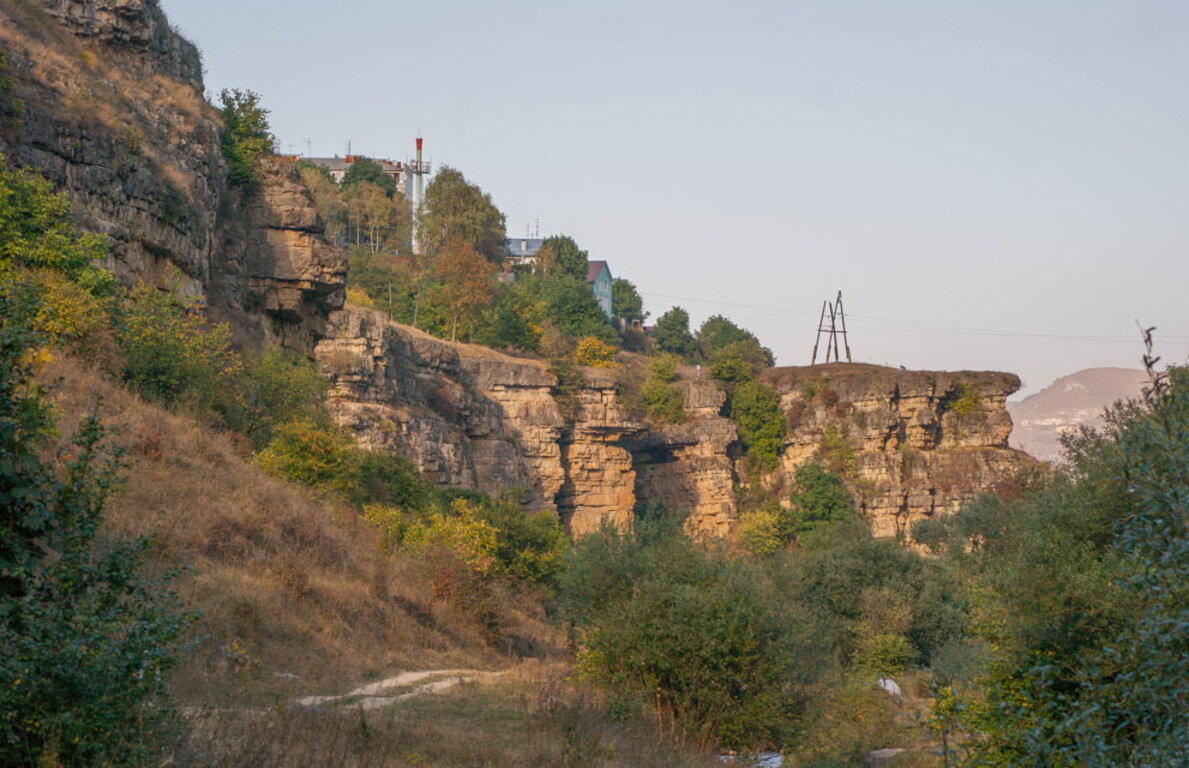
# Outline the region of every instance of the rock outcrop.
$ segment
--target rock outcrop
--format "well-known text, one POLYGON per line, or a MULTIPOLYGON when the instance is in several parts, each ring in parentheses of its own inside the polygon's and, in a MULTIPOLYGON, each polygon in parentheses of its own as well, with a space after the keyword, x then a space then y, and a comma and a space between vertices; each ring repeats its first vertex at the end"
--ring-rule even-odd
POLYGON ((111 244, 108 266, 126 285, 144 280, 206 301, 215 317, 232 323, 244 344, 273 340, 307 352, 322 332, 326 314, 342 305, 345 274, 344 254, 320 242, 322 226, 309 194, 295 177, 292 163, 275 158, 264 165, 259 190, 228 189, 220 146, 221 124, 218 114, 203 98, 202 67, 197 49, 172 30, 157 3, 150 0, 41 0, 0 5, 0 38, 13 102, 0 112, 11 117, 0 125, 0 151, 14 164, 35 169, 68 193, 81 227, 107 235, 111 244))
POLYGON ((713 384, 704 381, 683 383, 691 419, 683 425, 653 431, 623 404, 614 375, 604 369, 584 369, 584 383, 564 410, 555 396, 558 383, 542 361, 508 356, 480 346, 449 343, 390 321, 378 312, 351 307, 331 314, 327 335, 315 348, 316 360, 335 382, 330 405, 335 418, 364 446, 408 456, 435 483, 499 493, 517 489, 531 508, 556 510, 572 533, 579 536, 605 526, 628 527, 638 500, 692 511, 691 528, 707 535, 726 534, 734 518, 733 467, 727 450, 735 438, 733 426, 717 414, 723 398, 713 384))
POLYGON ((772 482, 778 486, 791 483, 796 467, 814 458, 826 461, 846 477, 878 536, 905 536, 915 520, 955 511, 959 506, 1037 464, 1028 454, 1008 448, 1007 442, 1012 426, 1004 400, 1021 386, 1018 378, 1010 373, 906 371, 861 364, 833 364, 822 366, 772 369, 765 376, 780 394, 788 425, 781 465, 772 482))

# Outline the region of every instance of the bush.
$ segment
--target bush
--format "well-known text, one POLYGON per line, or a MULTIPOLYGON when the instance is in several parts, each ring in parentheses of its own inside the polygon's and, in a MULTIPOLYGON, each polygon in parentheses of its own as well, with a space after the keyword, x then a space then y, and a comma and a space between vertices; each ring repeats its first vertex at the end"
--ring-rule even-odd
POLYGON ((797 468, 794 481, 794 489, 789 497, 792 507, 790 511, 790 533, 799 538, 805 537, 823 526, 857 519, 857 514, 851 494, 838 475, 816 462, 810 462, 797 468))
POLYGON ((358 451, 350 437, 335 429, 307 421, 298 421, 278 427, 272 440, 266 448, 257 455, 256 461, 264 470, 281 478, 307 486, 329 490, 348 496, 358 488, 361 474, 358 459, 358 451))
POLYGON ((741 358, 732 356, 723 356, 714 360, 710 367, 710 373, 713 378, 728 384, 735 384, 754 379, 754 374, 751 366, 741 358))
POLYGON ((85 419, 76 434, 70 458, 60 463, 43 460, 40 439, 49 433, 49 410, 30 381, 36 355, 31 354, 40 339, 30 330, 37 310, 35 298, 0 286, 0 456, 0 634, 0 764, 16 766, 138 765, 155 762, 148 745, 168 718, 163 706, 164 674, 174 662, 175 645, 187 622, 167 584, 139 574, 147 540, 106 541, 99 534, 106 502, 119 479, 118 454, 105 445, 103 430, 93 415, 85 419))
POLYGON ((593 336, 586 336, 579 340, 574 351, 574 360, 577 365, 595 367, 612 367, 615 363, 616 348, 593 336))
POLYGON ((132 290, 124 306, 118 329, 118 342, 125 356, 122 377, 128 385, 148 398, 167 405, 193 404, 208 410, 228 412, 235 407, 228 400, 227 382, 240 376, 241 364, 231 348, 231 335, 228 326, 208 324, 197 305, 142 283, 132 290))
POLYGON ((749 456, 762 469, 770 471, 775 469, 787 427, 781 407, 779 395, 773 387, 760 381, 752 380, 739 383, 732 394, 729 407, 730 417, 738 426, 740 441, 749 456))
POLYGON ((258 183, 258 163, 263 156, 275 152, 276 141, 270 130, 267 117, 269 112, 260 105, 260 95, 249 90, 225 89, 220 94, 221 114, 224 124, 221 145, 223 155, 227 165, 227 178, 233 186, 249 187, 258 183))
POLYGON ((610 531, 588 536, 575 545, 560 583, 560 600, 565 615, 576 623, 581 644, 579 669, 589 679, 623 694, 636 695, 653 707, 659 719, 700 742, 739 747, 756 747, 783 743, 791 733, 802 702, 796 684, 802 679, 793 611, 774 608, 777 598, 761 575, 740 562, 700 551, 683 536, 678 525, 642 522, 637 533, 623 538, 610 531))
POLYGON ((409 551, 415 554, 423 554, 439 549, 448 551, 477 575, 481 577, 491 575, 496 567, 497 531, 495 527, 479 517, 477 505, 465 499, 455 499, 446 510, 434 511, 426 519, 413 522, 405 532, 402 544, 409 551))
POLYGON ((477 515, 496 529, 495 557, 502 572, 527 581, 542 583, 551 582, 559 573, 570 542, 556 514, 548 510, 526 511, 505 499, 482 504, 477 515))
POLYGON ((678 424, 684 422, 686 418, 683 398, 680 392, 674 385, 650 378, 641 386, 641 394, 647 417, 656 424, 678 424))
POLYGON ((232 391, 225 400, 242 406, 236 412, 225 406, 227 426, 248 436, 258 448, 271 439, 273 429, 280 424, 297 421, 318 421, 322 419, 325 396, 330 385, 308 358, 302 355, 273 346, 245 359, 239 376, 235 382, 230 382, 232 391))

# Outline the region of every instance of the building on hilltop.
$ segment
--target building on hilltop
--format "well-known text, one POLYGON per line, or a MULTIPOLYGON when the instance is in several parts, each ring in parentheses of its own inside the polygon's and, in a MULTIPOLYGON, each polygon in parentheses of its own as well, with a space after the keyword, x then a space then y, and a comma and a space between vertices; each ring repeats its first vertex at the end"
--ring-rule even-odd
POLYGON ((505 240, 505 249, 508 255, 507 260, 511 266, 526 266, 535 267, 539 252, 546 238, 526 238, 510 238, 505 240))
POLYGON ((613 279, 607 262, 602 260, 593 260, 588 262, 586 281, 590 287, 600 307, 609 319, 613 317, 612 285, 613 279))
MULTIPOLYGON (((536 269, 540 250, 548 238, 531 237, 509 238, 504 241, 506 254, 505 263, 513 269, 505 273, 501 279, 508 281, 514 280, 515 267, 526 268, 531 271, 536 269)), ((613 318, 612 283, 613 278, 607 262, 603 260, 590 260, 588 264, 586 282, 591 289, 600 307, 608 318, 613 318)))
MULTIPOLYGON (((345 157, 308 157, 300 158, 305 162, 326 169, 335 182, 341 184, 347 172, 352 164, 365 156, 352 154, 345 157)), ((403 162, 377 158, 368 158, 378 164, 385 175, 393 179, 397 188, 404 196, 409 196, 411 191, 410 183, 411 169, 403 162)))

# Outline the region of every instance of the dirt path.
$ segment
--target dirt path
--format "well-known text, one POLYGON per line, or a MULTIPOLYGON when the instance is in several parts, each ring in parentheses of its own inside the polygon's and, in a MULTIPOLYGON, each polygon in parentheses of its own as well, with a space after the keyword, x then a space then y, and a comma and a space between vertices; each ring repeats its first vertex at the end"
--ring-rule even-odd
POLYGON ((465 682, 490 680, 505 674, 506 670, 498 672, 462 669, 444 669, 407 672, 390 678, 365 685, 340 695, 302 697, 295 700, 296 705, 307 707, 341 704, 357 705, 364 710, 377 709, 424 695, 443 691, 465 682))

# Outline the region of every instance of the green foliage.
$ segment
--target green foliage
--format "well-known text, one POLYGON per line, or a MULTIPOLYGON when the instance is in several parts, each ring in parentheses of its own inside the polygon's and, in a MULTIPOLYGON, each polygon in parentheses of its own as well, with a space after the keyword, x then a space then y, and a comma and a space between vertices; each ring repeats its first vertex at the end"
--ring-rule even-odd
POLYGON ((632 282, 624 278, 614 278, 612 284, 612 297, 613 315, 628 322, 642 322, 648 315, 643 309, 643 300, 636 287, 632 282))
POLYGON ((1176 368, 1168 381, 1143 400, 1110 412, 1103 432, 1085 432, 1067 441, 1067 468, 1019 500, 984 499, 961 510, 934 539, 980 598, 978 632, 994 650, 983 700, 973 700, 968 727, 981 732, 982 764, 1071 766, 1176 765, 1189 738, 1185 701, 1189 696, 1189 534, 1189 375, 1176 368))
POLYGON ((307 421, 298 421, 278 427, 270 444, 257 455, 256 461, 265 471, 295 483, 329 490, 345 495, 351 494, 359 485, 360 473, 357 450, 349 436, 334 428, 307 421))
POLYGON ((210 409, 223 398, 227 381, 240 375, 241 363, 231 349, 231 335, 228 326, 208 324, 196 303, 183 300, 179 296, 142 284, 129 293, 118 325, 118 341, 125 357, 122 375, 125 382, 145 396, 162 403, 172 404, 184 401, 210 409))
POLYGON ((544 240, 538 253, 538 271, 546 275, 558 273, 566 275, 585 283, 588 266, 588 253, 580 248, 571 237, 562 235, 550 237, 544 240))
POLYGON ((262 157, 275 152, 276 141, 270 130, 268 119, 269 111, 260 105, 260 95, 250 90, 225 89, 220 93, 221 115, 224 125, 221 143, 222 152, 227 165, 227 177, 232 186, 251 187, 258 183, 257 165, 262 157))
POLYGON ((721 315, 716 315, 707 319, 697 331, 697 343, 705 359, 712 360, 723 354, 742 359, 757 367, 770 367, 775 364, 772 353, 762 345, 754 334, 721 315))
POLYGON ((786 426, 779 395, 771 385, 755 380, 738 383, 731 395, 729 409, 730 417, 738 426, 740 441, 750 457, 761 468, 769 471, 775 469, 786 430, 786 426))
POLYGON ((730 356, 725 356, 717 359, 710 365, 710 374, 715 379, 730 385, 754 379, 753 369, 747 362, 738 357, 730 356))
POLYGON ((505 217, 495 206, 488 194, 466 180, 462 173, 443 165, 425 190, 425 209, 421 214, 419 224, 424 246, 433 253, 453 237, 457 237, 489 259, 496 260, 501 254, 505 237, 505 217))
POLYGON ((384 173, 383 169, 375 160, 359 155, 349 166, 343 178, 341 185, 344 191, 364 182, 378 186, 389 198, 397 191, 396 183, 391 176, 384 173))
POLYGON ((958 381, 943 397, 940 406, 942 410, 950 410, 959 416, 968 416, 979 412, 983 409, 980 395, 977 389, 958 381))
POLYGON ((654 335, 657 346, 661 351, 671 353, 686 359, 693 357, 697 352, 697 344, 690 330, 688 313, 680 307, 673 307, 658 318, 655 326, 654 335))
POLYGON ((273 345, 244 359, 239 375, 234 379, 225 383, 227 394, 223 407, 228 427, 249 437, 257 447, 261 447, 271 439, 273 429, 276 425, 298 421, 315 421, 322 418, 325 397, 329 384, 309 359, 302 355, 273 345))
POLYGON ((798 538, 808 536, 821 527, 858 519, 852 495, 838 475, 819 463, 809 462, 798 467, 795 473, 794 488, 790 496, 790 533, 798 538))
POLYGON ((501 571, 515 577, 536 583, 548 583, 554 580, 562 567, 564 557, 570 546, 569 539, 556 514, 548 510, 528 511, 506 499, 481 503, 477 516, 495 529, 495 545, 493 554, 501 571))
POLYGON ((448 511, 438 510, 430 513, 426 518, 413 522, 406 531, 402 543, 407 550, 415 554, 424 554, 439 550, 448 551, 474 573, 481 577, 490 576, 496 566, 497 533, 495 527, 478 517, 476 506, 464 498, 453 500, 448 511))
POLYGON ((662 355, 650 363, 649 374, 640 388, 640 394, 646 415, 653 422, 659 424, 676 424, 684 422, 686 416, 683 397, 680 391, 672 382, 676 380, 678 359, 671 355, 662 355))
POLYGON ((799 633, 793 611, 773 607, 780 600, 763 575, 737 560, 699 550, 672 524, 642 522, 635 534, 623 537, 609 531, 584 537, 572 550, 558 587, 562 613, 575 623, 581 648, 579 662, 582 675, 620 694, 636 696, 653 707, 658 717, 698 741, 737 747, 755 747, 783 743, 793 730, 802 699, 798 684, 805 676, 798 648, 799 633))
POLYGON ((824 428, 818 452, 819 457, 831 471, 843 477, 854 479, 858 472, 858 452, 850 442, 844 429, 840 430, 836 424, 829 424, 824 428))
POLYGON ((47 271, 61 274, 94 296, 108 295, 115 284, 111 273, 93 265, 107 254, 105 240, 101 235, 80 232, 71 219, 69 199, 64 194, 55 192, 49 181, 29 171, 7 169, 0 154, 0 279, 7 281, 14 279, 14 272, 47 271))
POLYGON ((0 633, 0 763, 16 766, 140 765, 151 762, 147 744, 166 721, 167 710, 161 706, 165 673, 174 661, 174 647, 187 621, 164 582, 140 576, 146 540, 107 541, 98 534, 106 502, 119 479, 119 455, 105 445, 103 430, 93 415, 82 421, 68 459, 43 460, 38 441, 50 430, 48 410, 30 379, 36 356, 30 354, 39 338, 29 329, 37 309, 35 296, 0 286, 0 457, 0 633))
POLYGON ((551 320, 560 332, 573 339, 592 336, 610 344, 617 345, 620 339, 585 282, 562 272, 551 275, 533 276, 518 282, 526 292, 535 297, 540 306, 540 316, 551 320))

